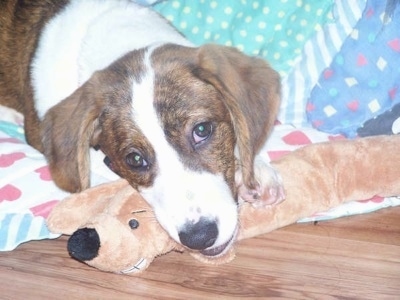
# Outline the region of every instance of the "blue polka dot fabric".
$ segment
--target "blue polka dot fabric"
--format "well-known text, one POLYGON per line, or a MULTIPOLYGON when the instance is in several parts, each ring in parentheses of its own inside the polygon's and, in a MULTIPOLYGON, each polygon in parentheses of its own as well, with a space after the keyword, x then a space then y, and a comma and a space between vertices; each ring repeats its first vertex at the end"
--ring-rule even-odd
POLYGON ((395 6, 389 12, 385 13, 387 1, 377 0, 369 0, 360 20, 329 67, 322 73, 317 84, 312 91, 307 106, 307 113, 308 119, 315 128, 328 133, 341 134, 351 137, 357 136, 357 129, 368 120, 391 108, 400 101, 400 5, 395 6))
POLYGON ((299 56, 304 45, 325 24, 333 21, 332 8, 334 4, 334 0, 256 0, 252 1, 242 0, 228 1, 206 0, 169 0, 157 4, 153 7, 164 16, 193 43, 199 45, 206 43, 216 43, 228 46, 233 46, 249 55, 256 55, 267 59, 275 69, 283 75, 293 66, 295 58, 299 56))

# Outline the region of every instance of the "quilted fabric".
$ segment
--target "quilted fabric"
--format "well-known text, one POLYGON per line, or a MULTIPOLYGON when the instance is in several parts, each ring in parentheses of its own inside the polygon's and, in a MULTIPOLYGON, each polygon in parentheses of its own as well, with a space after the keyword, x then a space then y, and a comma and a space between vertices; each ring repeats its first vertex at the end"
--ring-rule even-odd
POLYGON ((308 117, 313 126, 319 130, 331 133, 342 133, 349 137, 357 137, 357 129, 367 120, 391 108, 396 103, 400 102, 400 5, 393 8, 391 17, 385 16, 386 1, 376 0, 369 0, 362 18, 345 42, 329 68, 322 73, 316 86, 311 93, 310 99, 307 108, 308 117))

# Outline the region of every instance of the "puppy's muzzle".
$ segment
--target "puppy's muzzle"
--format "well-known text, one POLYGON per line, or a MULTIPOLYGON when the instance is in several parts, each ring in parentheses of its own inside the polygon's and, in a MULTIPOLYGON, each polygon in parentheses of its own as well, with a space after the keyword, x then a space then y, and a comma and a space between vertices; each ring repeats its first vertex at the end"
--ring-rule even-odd
POLYGON ((182 230, 178 233, 181 243, 185 246, 191 249, 196 250, 203 250, 210 247, 214 244, 218 237, 218 228, 216 220, 210 220, 204 217, 201 217, 198 222, 194 223, 189 221, 185 223, 182 230))

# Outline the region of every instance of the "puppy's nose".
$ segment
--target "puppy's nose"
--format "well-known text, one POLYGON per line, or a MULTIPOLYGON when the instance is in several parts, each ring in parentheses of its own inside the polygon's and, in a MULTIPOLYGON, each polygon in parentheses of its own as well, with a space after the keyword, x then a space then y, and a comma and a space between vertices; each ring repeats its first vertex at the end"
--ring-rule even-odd
POLYGON ((187 247, 191 249, 198 250, 203 250, 212 246, 215 242, 218 236, 218 229, 216 221, 212 221, 203 217, 196 223, 187 222, 184 227, 179 233, 179 237, 182 244, 187 247))

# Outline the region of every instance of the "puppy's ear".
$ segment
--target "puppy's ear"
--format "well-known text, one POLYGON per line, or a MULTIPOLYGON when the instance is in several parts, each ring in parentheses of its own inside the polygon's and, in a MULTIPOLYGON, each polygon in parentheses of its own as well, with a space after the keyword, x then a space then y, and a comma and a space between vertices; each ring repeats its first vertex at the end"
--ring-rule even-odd
POLYGON ((96 97, 96 88, 99 75, 95 73, 92 78, 79 88, 71 95, 58 104, 51 108, 46 114, 41 124, 41 132, 44 154, 48 161, 52 177, 56 184, 61 188, 69 192, 78 192, 89 187, 90 183, 90 167, 89 148, 94 142, 95 133, 97 129, 97 119, 102 109, 103 105, 101 97, 96 97))
POLYGON ((199 48, 198 56, 199 62, 199 70, 196 70, 198 76, 203 80, 213 85, 222 95, 224 102, 230 113, 236 136, 240 162, 243 174, 243 181, 246 186, 251 189, 255 188, 256 184, 254 177, 254 158, 266 140, 272 128, 276 118, 280 104, 280 79, 278 73, 271 68, 264 60, 259 58, 246 56, 234 48, 214 45, 206 45, 199 48))

